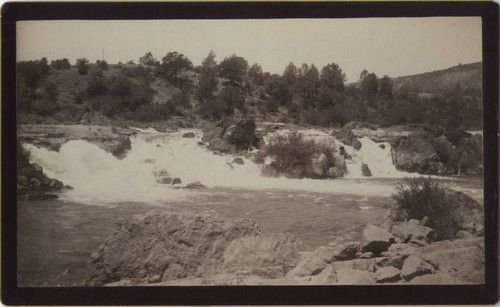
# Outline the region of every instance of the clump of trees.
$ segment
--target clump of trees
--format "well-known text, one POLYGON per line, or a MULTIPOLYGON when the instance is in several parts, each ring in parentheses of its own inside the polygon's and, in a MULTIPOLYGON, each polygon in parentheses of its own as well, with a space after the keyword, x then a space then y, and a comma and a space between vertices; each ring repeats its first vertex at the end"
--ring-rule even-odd
POLYGON ((87 74, 90 67, 89 62, 89 60, 85 58, 81 58, 76 60, 76 67, 80 75, 86 75, 87 74))
MULTIPOLYGON (((78 98, 79 103, 109 96, 103 103, 118 106, 118 112, 134 112, 139 106, 150 105, 152 93, 151 84, 156 77, 167 81, 170 86, 177 87, 183 94, 170 101, 179 114, 197 114, 204 118, 215 120, 239 112, 257 115, 270 119, 299 124, 330 127, 342 126, 351 121, 363 121, 382 126, 413 124, 439 124, 449 129, 462 128, 481 128, 482 110, 480 93, 459 86, 438 92, 428 96, 417 95, 405 86, 394 88, 392 79, 388 76, 378 77, 374 72, 362 71, 357 82, 346 84, 346 77, 340 66, 333 62, 321 67, 306 63, 297 66, 290 62, 281 74, 269 74, 256 62, 250 66, 245 58, 234 54, 226 57, 218 63, 214 52, 210 51, 199 66, 194 67, 192 61, 182 53, 172 51, 166 53, 160 61, 149 52, 139 58, 140 65, 117 67, 121 72, 119 78, 113 77, 106 79, 102 71, 112 69, 105 60, 97 60, 92 66, 86 58, 76 60, 77 71, 82 75, 90 75, 85 91, 78 98)), ((51 73, 51 69, 59 70, 72 67, 66 58, 52 61, 49 66, 46 57, 38 61, 18 62, 18 92, 26 94, 19 98, 20 105, 29 106, 44 77, 51 73)), ((48 100, 54 100, 54 89, 43 90, 48 100)), ((467 158, 462 164, 467 165, 467 158)), ((166 108, 165 112, 173 110, 166 108)))
POLYGON ((70 69, 71 67, 71 66, 68 59, 66 58, 62 58, 64 59, 59 59, 51 61, 51 67, 54 69, 59 69, 57 70, 64 69, 70 69))

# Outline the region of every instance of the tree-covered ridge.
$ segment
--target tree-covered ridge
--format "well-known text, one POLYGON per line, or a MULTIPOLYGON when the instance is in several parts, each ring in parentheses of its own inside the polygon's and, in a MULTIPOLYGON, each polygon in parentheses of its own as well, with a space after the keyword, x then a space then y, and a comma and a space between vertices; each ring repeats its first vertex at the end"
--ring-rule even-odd
POLYGON ((210 51, 197 67, 184 54, 173 51, 167 53, 158 60, 150 51, 141 57, 138 65, 130 61, 126 64, 108 64, 104 59, 91 63, 85 58, 78 59, 74 67, 65 59, 31 61, 18 62, 17 67, 19 119, 21 123, 75 123, 99 118, 107 120, 155 121, 168 119, 172 116, 184 116, 194 122, 201 119, 216 120, 238 112, 264 120, 330 127, 341 126, 351 121, 364 121, 383 126, 413 124, 435 124, 451 128, 480 128, 482 115, 480 63, 463 65, 440 71, 394 79, 388 76, 378 77, 376 73, 363 70, 358 81, 347 85, 342 68, 334 62, 319 68, 312 64, 304 63, 300 65, 289 63, 280 74, 266 73, 258 63, 249 64, 246 59, 235 54, 224 57, 219 63, 215 52, 210 51))

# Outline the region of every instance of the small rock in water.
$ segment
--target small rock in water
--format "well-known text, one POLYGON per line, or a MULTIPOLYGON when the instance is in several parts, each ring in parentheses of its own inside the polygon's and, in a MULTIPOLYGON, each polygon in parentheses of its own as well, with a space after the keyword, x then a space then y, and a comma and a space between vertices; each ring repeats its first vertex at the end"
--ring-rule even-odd
POLYGON ((196 135, 192 132, 186 132, 188 133, 184 133, 182 136, 182 137, 187 138, 194 138, 195 136, 196 135))
POLYGON ((244 164, 244 160, 240 157, 237 157, 233 159, 232 163, 242 165, 244 164))
POLYGON ((380 144, 379 146, 381 149, 385 149, 385 145, 384 144, 380 144))
POLYGON ((362 259, 366 259, 373 258, 374 254, 371 252, 368 252, 361 254, 360 258, 362 259))
POLYGON ((206 144, 204 142, 200 141, 197 143, 199 146, 206 146, 206 144))
POLYGON ((172 184, 173 185, 177 184, 181 184, 182 183, 181 179, 176 177, 176 178, 173 179, 172 184))
POLYGON ((172 178, 168 177, 164 177, 166 178, 160 178, 156 181, 160 184, 172 184, 172 178))
POLYGON ((186 186, 185 188, 188 189, 198 189, 207 188, 206 186, 202 184, 198 181, 191 183, 186 186))
POLYGON ((368 166, 368 165, 363 163, 362 166, 362 175, 367 177, 371 177, 372 175, 371 171, 368 166))

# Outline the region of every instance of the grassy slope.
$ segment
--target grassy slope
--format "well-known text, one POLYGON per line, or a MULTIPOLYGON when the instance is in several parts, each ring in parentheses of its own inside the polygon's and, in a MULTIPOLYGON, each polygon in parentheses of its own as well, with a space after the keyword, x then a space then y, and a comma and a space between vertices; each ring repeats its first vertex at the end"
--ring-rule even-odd
POLYGON ((407 85, 416 92, 435 93, 444 90, 453 90, 458 83, 462 89, 472 89, 480 91, 481 89, 481 82, 482 62, 467 64, 453 67, 446 69, 420 74, 394 78, 393 81, 393 86, 394 90, 398 90, 407 85))

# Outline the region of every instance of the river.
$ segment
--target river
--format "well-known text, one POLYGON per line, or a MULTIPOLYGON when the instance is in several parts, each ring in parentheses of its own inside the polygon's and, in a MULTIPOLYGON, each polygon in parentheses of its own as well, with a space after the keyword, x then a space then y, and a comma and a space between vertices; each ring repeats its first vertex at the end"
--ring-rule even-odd
MULTIPOLYGON (((195 138, 182 138, 183 131, 172 133, 161 133, 150 129, 141 131, 131 139, 132 148, 122 160, 118 159, 94 145, 81 141, 69 141, 56 152, 25 144, 30 153, 30 161, 41 165, 48 176, 60 180, 74 188, 60 194, 58 200, 42 201, 18 201, 18 286, 81 286, 86 274, 86 259, 115 231, 117 220, 135 214, 142 214, 150 210, 167 210, 171 212, 186 212, 216 211, 227 217, 246 217, 254 219, 261 227, 262 233, 291 232, 301 241, 301 251, 309 251, 328 243, 360 240, 363 226, 369 223, 380 224, 387 210, 394 202, 391 197, 396 184, 406 177, 415 175, 397 171, 392 163, 389 144, 380 145, 362 137, 362 149, 357 153, 347 145, 345 150, 353 155, 353 161, 348 164, 349 173, 345 178, 321 180, 303 179, 265 178, 260 176, 260 167, 245 156, 243 165, 232 163, 233 157, 218 155, 199 145, 201 131, 195 130, 195 138), (163 171, 172 177, 180 177, 183 183, 175 186, 159 184, 155 175, 163 171), (361 162, 369 165, 374 176, 369 178, 361 177, 361 162), (200 181, 207 189, 184 189, 185 184, 200 181)), ((463 191, 482 202, 483 181, 481 176, 473 177, 435 177, 445 186, 463 191)), ((332 138, 319 131, 307 131, 308 136, 318 140, 332 138)))

